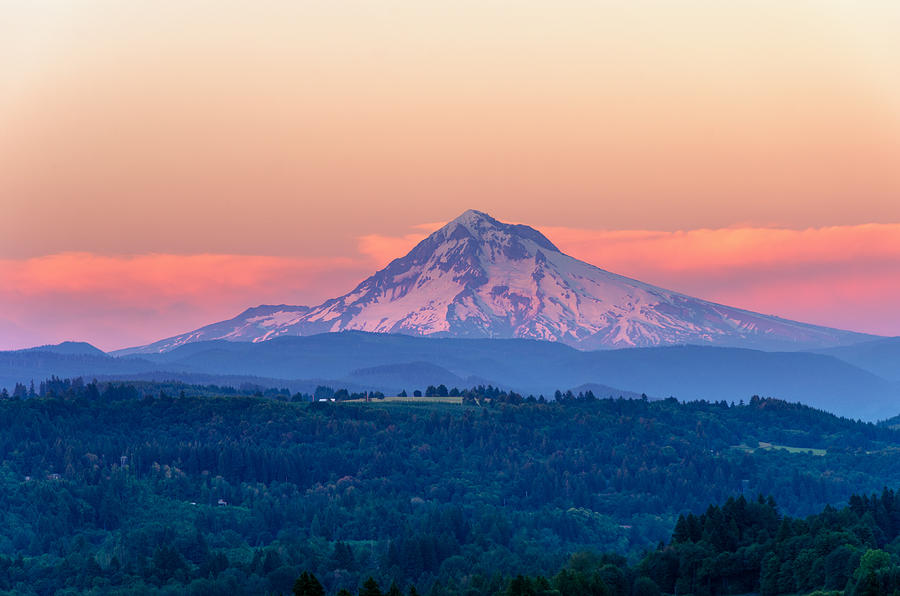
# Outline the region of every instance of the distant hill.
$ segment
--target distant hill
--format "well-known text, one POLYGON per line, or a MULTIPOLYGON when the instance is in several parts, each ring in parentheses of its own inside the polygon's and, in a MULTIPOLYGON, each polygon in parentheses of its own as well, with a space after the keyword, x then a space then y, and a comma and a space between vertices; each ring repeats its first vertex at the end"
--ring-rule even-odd
POLYGON ((833 356, 894 382, 900 383, 900 337, 895 337, 875 340, 852 345, 818 351, 820 353, 833 356))
POLYGON ((390 386, 403 385, 402 389, 409 388, 410 391, 416 388, 421 388, 431 385, 443 384, 449 387, 462 387, 478 383, 470 382, 440 366, 426 362, 412 362, 408 363, 388 364, 358 369, 350 372, 346 377, 371 386, 390 386))
POLYGON ((597 384, 616 394, 738 402, 757 395, 797 401, 845 416, 870 420, 887 418, 900 413, 900 386, 869 371, 831 355, 800 352, 766 352, 746 349, 703 346, 682 346, 591 351, 581 351, 558 343, 528 340, 426 338, 403 335, 343 331, 304 337, 282 337, 261 343, 218 341, 190 343, 163 353, 114 358, 105 355, 69 354, 40 351, 0 352, 0 381, 7 383, 57 376, 135 375, 185 379, 185 375, 205 375, 203 383, 222 383, 222 379, 248 377, 270 379, 274 385, 309 386, 315 382, 393 393, 442 383, 461 387, 487 383, 522 393, 549 396, 556 390, 597 384))
POLYGON ((83 376, 89 378, 96 375, 113 374, 133 374, 152 370, 157 365, 142 359, 125 359, 113 358, 87 344, 77 344, 70 346, 45 346, 23 350, 0 352, 0 386, 10 389, 18 382, 27 384, 33 380, 36 384, 52 375, 62 377, 72 377, 83 376))
POLYGON ((36 351, 70 355, 83 355, 106 356, 107 354, 103 351, 89 343, 85 342, 69 341, 65 341, 57 344, 51 344, 18 350, 16 351, 25 352, 34 352, 36 351))

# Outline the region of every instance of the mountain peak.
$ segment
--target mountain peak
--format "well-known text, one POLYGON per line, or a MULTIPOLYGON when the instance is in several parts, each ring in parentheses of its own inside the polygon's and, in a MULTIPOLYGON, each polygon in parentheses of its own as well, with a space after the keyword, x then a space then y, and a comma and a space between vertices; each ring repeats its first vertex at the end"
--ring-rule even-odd
POLYGON ((486 213, 472 209, 469 209, 448 223, 445 227, 452 228, 462 226, 474 232, 487 229, 496 229, 502 226, 501 223, 486 213))
POLYGON ((499 221, 488 214, 474 209, 469 209, 464 212, 437 231, 431 236, 449 239, 470 236, 481 242, 493 240, 502 244, 518 243, 523 240, 531 241, 539 248, 556 252, 560 252, 558 248, 540 232, 530 226, 519 224, 507 224, 499 221))
POLYGON ((451 221, 453 222, 467 224, 480 221, 487 221, 495 224, 500 223, 488 214, 474 209, 468 209, 451 221))
POLYGON ((537 230, 526 225, 504 223, 483 212, 469 209, 439 229, 405 255, 363 281, 350 292, 314 307, 266 306, 248 310, 237 317, 131 351, 167 351, 182 344, 211 339, 258 342, 280 337, 352 330, 443 337, 528 338, 560 342, 583 349, 691 344, 780 349, 796 349, 840 345, 868 339, 863 335, 799 323, 708 302, 611 273, 564 254, 537 230))

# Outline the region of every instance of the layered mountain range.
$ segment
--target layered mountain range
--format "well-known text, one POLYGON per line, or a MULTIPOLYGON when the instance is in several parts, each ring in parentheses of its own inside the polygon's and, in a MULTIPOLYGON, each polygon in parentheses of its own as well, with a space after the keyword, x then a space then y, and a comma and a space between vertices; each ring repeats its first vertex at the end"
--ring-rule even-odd
POLYGON ((548 238, 529 226, 502 223, 482 212, 469 210, 426 238, 406 255, 369 277, 350 292, 315 306, 264 305, 249 309, 234 318, 144 346, 120 351, 118 355, 165 352, 189 343, 221 339, 231 341, 260 342, 283 336, 301 336, 350 330, 436 337, 475 338, 524 338, 559 342, 583 350, 692 344, 776 350, 820 349, 858 343, 874 337, 857 333, 806 324, 713 303, 617 275, 562 253, 548 238))
POLYGON ((728 347, 680 346, 584 351, 555 342, 520 339, 456 339, 352 331, 299 337, 280 337, 259 343, 218 340, 192 342, 164 352, 113 357, 87 344, 73 343, 0 353, 0 386, 12 392, 15 383, 37 384, 53 375, 110 381, 162 381, 238 387, 275 387, 311 393, 320 385, 357 391, 407 392, 443 383, 451 388, 490 384, 528 394, 551 396, 556 389, 591 390, 599 397, 640 396, 736 401, 749 399, 754 394, 795 400, 845 416, 875 420, 895 416, 900 410, 900 338, 889 338, 816 353, 802 352, 769 352, 728 347))

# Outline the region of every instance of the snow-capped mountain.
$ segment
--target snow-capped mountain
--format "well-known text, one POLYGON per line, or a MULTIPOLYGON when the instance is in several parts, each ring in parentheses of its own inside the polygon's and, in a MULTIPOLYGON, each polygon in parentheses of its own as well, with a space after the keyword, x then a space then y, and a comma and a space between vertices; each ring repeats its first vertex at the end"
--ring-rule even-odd
POLYGON ((232 319, 122 353, 163 352, 187 343, 216 339, 260 342, 276 337, 351 330, 445 337, 498 338, 527 338, 560 342, 583 349, 692 344, 750 347, 765 349, 809 349, 860 342, 872 336, 795 322, 708 302, 617 275, 561 253, 552 242, 532 227, 502 223, 485 214, 471 209, 426 238, 409 253, 368 278, 349 293, 316 306, 260 306, 246 311, 232 319))

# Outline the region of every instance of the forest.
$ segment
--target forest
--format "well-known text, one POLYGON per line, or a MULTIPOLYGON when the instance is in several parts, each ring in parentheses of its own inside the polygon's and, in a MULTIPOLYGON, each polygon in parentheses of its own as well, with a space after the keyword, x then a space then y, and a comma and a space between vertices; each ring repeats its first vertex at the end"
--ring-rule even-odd
POLYGON ((34 387, 22 385, 0 402, 0 592, 23 594, 80 593, 107 594, 252 594, 308 592, 311 576, 325 593, 376 591, 430 594, 498 594, 804 593, 819 590, 893 590, 896 585, 900 498, 884 487, 900 486, 900 430, 854 421, 796 404, 752 396, 742 403, 633 399, 597 399, 589 394, 560 394, 557 400, 518 396, 490 387, 427 389, 424 393, 456 395, 461 403, 407 400, 332 401, 277 389, 204 387, 174 383, 101 383, 52 378, 34 387))

